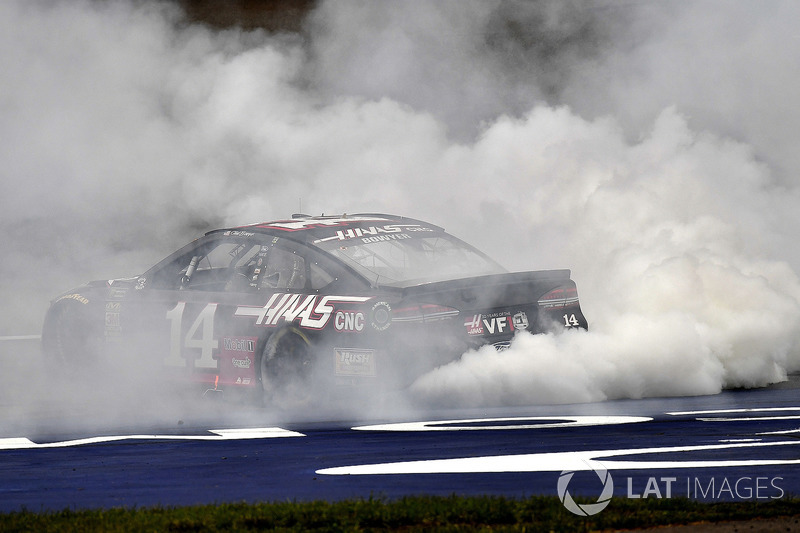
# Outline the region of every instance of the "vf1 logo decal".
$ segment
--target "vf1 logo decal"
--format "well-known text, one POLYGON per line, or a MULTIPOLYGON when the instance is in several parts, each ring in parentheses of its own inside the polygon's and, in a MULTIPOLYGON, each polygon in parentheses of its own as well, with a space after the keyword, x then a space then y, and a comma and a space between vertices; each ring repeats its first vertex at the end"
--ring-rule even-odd
POLYGON ((464 323, 467 333, 472 336, 487 335, 493 335, 509 333, 519 329, 525 329, 529 326, 529 322, 526 313, 521 311, 516 313, 512 316, 510 312, 498 312, 486 314, 475 314, 464 323))

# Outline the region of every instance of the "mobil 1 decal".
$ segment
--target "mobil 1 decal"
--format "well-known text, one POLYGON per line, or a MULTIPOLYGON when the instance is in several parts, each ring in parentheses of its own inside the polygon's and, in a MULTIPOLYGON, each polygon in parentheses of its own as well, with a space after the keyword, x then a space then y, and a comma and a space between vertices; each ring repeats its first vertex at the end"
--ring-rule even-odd
POLYGON ((256 350, 258 341, 257 337, 232 337, 223 337, 219 357, 219 369, 223 379, 223 383, 234 383, 238 385, 250 385, 255 383, 255 370, 256 350))

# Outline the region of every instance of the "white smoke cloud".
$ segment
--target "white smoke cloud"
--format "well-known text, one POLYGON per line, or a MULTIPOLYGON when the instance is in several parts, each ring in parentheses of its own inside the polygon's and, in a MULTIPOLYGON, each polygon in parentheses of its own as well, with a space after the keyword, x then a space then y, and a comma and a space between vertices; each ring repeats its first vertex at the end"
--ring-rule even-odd
POLYGON ((521 336, 507 353, 484 348, 422 378, 414 389, 434 404, 454 397, 480 404, 581 401, 609 398, 712 393, 729 386, 758 386, 779 380, 800 366, 797 342, 800 313, 797 190, 798 97, 791 83, 800 77, 793 26, 798 9, 794 3, 598 4, 551 2, 442 2, 424 4, 324 1, 312 14, 306 37, 231 30, 217 31, 186 22, 175 5, 157 2, 111 1, 36 2, 13 0, 0 4, 0 109, 0 175, 4 188, 0 218, 4 251, 1 334, 31 333, 39 328, 48 297, 88 279, 139 274, 171 250, 213 227, 284 217, 297 210, 317 213, 387 211, 431 220, 485 250, 514 270, 571 267, 591 331, 561 336, 521 336))
POLYGON ((514 171, 477 170, 494 176, 502 189, 513 190, 518 180, 532 185, 530 194, 505 202, 510 216, 505 219, 511 228, 532 228, 516 239, 521 244, 544 231, 552 260, 566 260, 573 269, 591 332, 558 336, 519 336, 508 351, 498 353, 487 347, 426 375, 415 384, 415 391, 435 401, 486 404, 595 401, 613 398, 716 393, 724 387, 754 387, 785 379, 787 370, 800 370, 800 283, 788 263, 766 258, 768 246, 760 236, 770 234, 771 208, 782 204, 781 190, 768 190, 769 168, 755 160, 748 146, 690 130, 685 120, 671 108, 660 114, 650 134, 639 143, 627 144, 616 122, 605 119, 589 123, 564 109, 539 108, 523 120, 492 126, 474 148, 476 159, 498 161, 514 171))

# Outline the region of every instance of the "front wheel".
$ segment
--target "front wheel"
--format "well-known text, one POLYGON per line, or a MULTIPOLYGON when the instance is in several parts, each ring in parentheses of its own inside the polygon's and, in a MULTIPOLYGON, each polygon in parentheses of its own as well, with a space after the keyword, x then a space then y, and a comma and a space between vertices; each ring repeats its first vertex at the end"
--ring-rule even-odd
POLYGON ((100 348, 97 336, 89 326, 82 309, 76 305, 60 304, 51 309, 45 321, 42 337, 42 345, 43 351, 49 362, 49 367, 58 371, 60 375, 78 373, 92 367, 98 363, 100 348))
POLYGON ((276 406, 282 408, 302 407, 310 402, 312 394, 312 374, 314 367, 313 354, 309 340, 299 329, 291 327, 280 330, 272 335, 268 340, 263 351, 259 367, 261 385, 265 405, 276 406))

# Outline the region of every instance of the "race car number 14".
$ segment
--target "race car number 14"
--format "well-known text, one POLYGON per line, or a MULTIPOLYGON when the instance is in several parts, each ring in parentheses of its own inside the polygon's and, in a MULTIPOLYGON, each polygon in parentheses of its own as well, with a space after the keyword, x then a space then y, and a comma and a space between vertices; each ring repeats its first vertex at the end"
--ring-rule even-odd
POLYGON ((182 321, 186 302, 179 302, 175 307, 166 313, 166 318, 171 321, 170 336, 170 352, 164 363, 168 366, 183 367, 187 366, 187 359, 183 354, 183 349, 200 349, 200 357, 194 359, 194 368, 217 368, 218 362, 213 357, 213 352, 219 348, 219 340, 214 338, 214 318, 217 307, 216 303, 208 303, 199 314, 182 340, 182 321))

